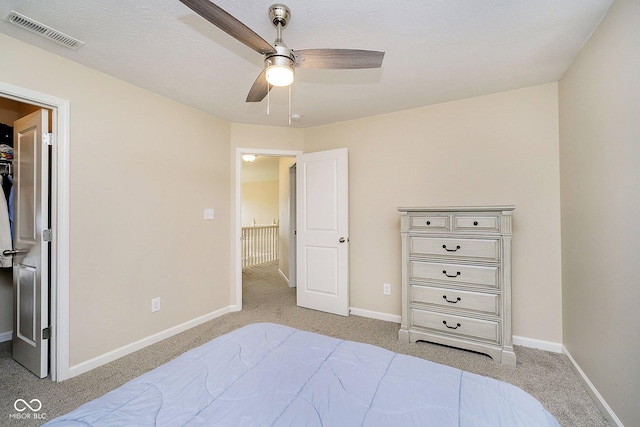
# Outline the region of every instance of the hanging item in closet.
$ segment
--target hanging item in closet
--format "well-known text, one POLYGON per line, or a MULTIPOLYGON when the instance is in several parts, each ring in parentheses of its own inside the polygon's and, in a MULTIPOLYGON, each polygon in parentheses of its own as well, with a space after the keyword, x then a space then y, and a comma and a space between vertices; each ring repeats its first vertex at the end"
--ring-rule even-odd
MULTIPOLYGON (((0 208, 0 268, 8 268, 12 267, 12 255, 6 256, 2 255, 5 250, 13 250, 12 244, 11 231, 9 217, 9 210, 0 208)), ((3 191, 0 194, 0 206, 8 205, 3 191)), ((3 182, 7 177, 2 177, 3 182)))
POLYGON ((0 159, 12 160, 13 158, 13 147, 7 144, 0 144, 0 159))
POLYGON ((7 201, 7 204, 9 204, 11 192, 13 185, 12 177, 11 172, 11 165, 7 163, 0 162, 0 175, 3 179, 2 180, 2 189, 5 196, 5 200, 7 201))
MULTIPOLYGON (((14 153, 12 147, 6 144, 0 144, 0 184, 2 187, 2 193, 5 203, 0 203, 0 216, 4 217, 4 211, 7 211, 7 223, 0 217, 0 251, 7 249, 11 249, 13 236, 13 189, 12 162, 14 153), (5 249, 6 244, 4 238, 5 226, 9 229, 8 243, 9 247, 5 249), (2 208, 6 205, 6 209, 2 208)), ((5 263, 0 257, 0 267, 5 267, 5 263)))
MULTIPOLYGON (((3 177, 7 177, 12 175, 12 171, 13 149, 11 146, 4 144, 0 144, 0 173, 3 177)), ((9 202, 10 193, 12 188, 12 179, 4 179, 2 182, 2 188, 5 195, 5 199, 9 202)))
POLYGON ((6 199, 8 205, 10 203, 11 191, 13 187, 12 166, 11 162, 5 161, 0 160, 0 175, 4 178, 1 185, 5 196, 5 201, 6 199))
POLYGON ((10 182, 11 186, 9 196, 7 200, 8 206, 8 211, 10 226, 10 235, 12 242, 14 237, 14 202, 15 204, 14 197, 14 191, 15 189, 13 177, 10 173, 6 178, 10 182))

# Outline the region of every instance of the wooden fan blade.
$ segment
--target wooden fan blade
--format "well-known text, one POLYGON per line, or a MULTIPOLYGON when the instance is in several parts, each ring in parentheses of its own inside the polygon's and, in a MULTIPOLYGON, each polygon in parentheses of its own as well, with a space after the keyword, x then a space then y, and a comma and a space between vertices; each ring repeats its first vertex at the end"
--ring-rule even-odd
POLYGON ((257 78, 251 88, 247 96, 246 102, 261 102, 268 93, 272 86, 267 82, 266 77, 266 69, 264 69, 257 78))
POLYGON ((364 50, 348 49, 306 49, 293 51, 296 61, 296 66, 302 68, 331 69, 350 69, 381 68, 385 52, 364 50))
POLYGON ((241 22, 218 6, 207 0, 179 0, 184 4, 201 16, 239 41, 243 43, 259 53, 263 54, 276 52, 274 47, 241 22))

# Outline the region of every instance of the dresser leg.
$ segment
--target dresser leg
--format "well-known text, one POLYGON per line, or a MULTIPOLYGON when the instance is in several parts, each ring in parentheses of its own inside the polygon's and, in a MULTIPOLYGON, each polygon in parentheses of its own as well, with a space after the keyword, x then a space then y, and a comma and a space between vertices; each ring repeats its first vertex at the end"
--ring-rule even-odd
POLYGON ((502 352, 501 359, 501 363, 505 365, 515 367, 516 365, 516 357, 515 352, 511 349, 507 349, 505 348, 502 352))

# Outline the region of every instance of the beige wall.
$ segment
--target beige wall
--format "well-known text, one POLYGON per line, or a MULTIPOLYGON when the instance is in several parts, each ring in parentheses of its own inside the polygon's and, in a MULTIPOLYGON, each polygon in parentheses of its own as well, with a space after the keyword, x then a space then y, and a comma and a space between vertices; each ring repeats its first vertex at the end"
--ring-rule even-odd
POLYGON ((344 147, 349 149, 350 233, 350 307, 400 315, 400 261, 399 206, 424 206, 514 204, 513 285, 513 335, 560 343, 562 339, 560 248, 560 221, 557 84, 548 84, 534 87, 374 117, 308 129, 305 134, 305 152, 344 147), (383 282, 392 284, 392 296, 383 296, 383 282))
POLYGON ((278 181, 264 181, 260 182, 246 182, 242 183, 242 227, 256 225, 271 225, 278 220, 279 212, 279 188, 278 181))
POLYGON ((560 134, 562 209, 562 230, 564 345, 623 423, 628 426, 636 425, 640 419, 640 370, 638 363, 640 352, 640 310, 636 307, 640 297, 638 257, 640 253, 640 169, 638 165, 640 158, 640 2, 633 0, 617 0, 607 15, 560 82, 560 134))
POLYGON ((231 123, 231 146, 233 151, 232 156, 232 162, 235 162, 235 148, 266 149, 270 150, 295 151, 300 151, 303 149, 304 133, 304 129, 300 129, 284 127, 275 127, 231 123))
POLYGON ((221 120, 0 34, 0 49, 3 53, 3 65, 0 69, 0 81, 70 100, 70 365, 74 365, 229 305, 229 276, 230 254, 228 240, 231 212, 229 202, 230 172, 229 155, 230 125, 221 120), (202 219, 204 207, 216 208, 216 219, 208 222, 202 219), (160 296, 162 309, 155 314, 150 311, 151 300, 160 296))

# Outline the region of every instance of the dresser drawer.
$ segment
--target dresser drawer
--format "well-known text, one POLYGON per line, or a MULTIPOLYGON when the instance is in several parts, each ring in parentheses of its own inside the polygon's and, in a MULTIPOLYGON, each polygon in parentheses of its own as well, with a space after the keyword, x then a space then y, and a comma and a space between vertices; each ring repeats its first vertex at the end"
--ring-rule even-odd
POLYGON ((410 217, 410 229, 418 231, 439 231, 443 230, 446 231, 450 229, 450 215, 430 215, 428 216, 414 216, 410 217))
POLYGON ((495 266, 486 266, 464 265, 422 261, 410 261, 410 276, 411 280, 416 280, 437 281, 443 283, 447 283, 494 288, 499 288, 499 267, 495 266))
POLYGON ((450 308, 466 310, 472 310, 477 312, 495 315, 499 315, 499 306, 500 296, 496 294, 492 294, 433 287, 413 284, 410 288, 410 303, 417 303, 430 304, 450 308))
POLYGON ((446 314, 413 308, 412 311, 412 325, 418 327, 425 328, 443 333, 454 335, 464 336, 496 343, 500 343, 500 322, 446 314))
POLYGON ((478 215, 474 216, 468 215, 454 215, 453 222, 453 229, 456 231, 469 231, 496 232, 500 232, 500 217, 497 215, 484 215, 480 216, 478 215))
POLYGON ((425 256, 434 256, 487 261, 498 261, 500 258, 500 239, 473 239, 455 238, 410 236, 410 255, 425 256))

